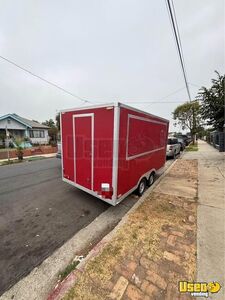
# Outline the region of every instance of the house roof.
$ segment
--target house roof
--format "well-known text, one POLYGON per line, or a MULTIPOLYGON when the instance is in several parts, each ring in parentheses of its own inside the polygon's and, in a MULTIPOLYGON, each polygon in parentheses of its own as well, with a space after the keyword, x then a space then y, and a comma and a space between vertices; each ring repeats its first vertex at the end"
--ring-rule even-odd
POLYGON ((45 125, 41 124, 38 122, 24 118, 14 113, 12 114, 8 114, 1 117, 0 116, 0 120, 6 119, 7 118, 11 118, 17 121, 30 128, 39 128, 48 129, 49 127, 45 125))

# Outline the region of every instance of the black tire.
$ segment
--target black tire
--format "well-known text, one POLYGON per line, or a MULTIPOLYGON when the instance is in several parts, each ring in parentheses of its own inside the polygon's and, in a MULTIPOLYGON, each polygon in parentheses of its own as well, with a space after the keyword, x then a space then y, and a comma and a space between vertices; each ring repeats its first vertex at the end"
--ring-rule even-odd
POLYGON ((142 178, 140 182, 136 191, 138 196, 142 196, 146 188, 147 184, 147 183, 145 178, 142 178))
POLYGON ((148 180, 147 184, 149 187, 154 183, 155 179, 155 172, 152 172, 149 177, 148 180))

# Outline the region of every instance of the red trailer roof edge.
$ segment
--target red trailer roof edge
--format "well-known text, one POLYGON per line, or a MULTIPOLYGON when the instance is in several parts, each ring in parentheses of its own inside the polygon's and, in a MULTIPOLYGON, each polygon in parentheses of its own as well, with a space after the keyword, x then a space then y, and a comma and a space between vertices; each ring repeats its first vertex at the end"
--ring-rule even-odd
POLYGON ((169 120, 166 119, 150 113, 139 109, 133 107, 119 102, 118 104, 121 108, 122 107, 133 110, 134 111, 145 114, 149 116, 157 118, 162 120, 168 123, 169 123, 169 120))
POLYGON ((120 102, 113 102, 111 103, 98 104, 94 105, 86 106, 73 108, 62 110, 60 110, 60 113, 63 113, 72 111, 87 110, 96 108, 111 107, 111 106, 116 107, 122 107, 133 110, 134 111, 145 114, 149 116, 154 117, 160 119, 165 122, 169 123, 169 120, 168 120, 164 118, 150 113, 143 110, 141 110, 137 108, 135 108, 126 104, 124 104, 120 102))
POLYGON ((110 107, 113 106, 113 107, 118 106, 118 103, 113 103, 113 102, 111 103, 106 103, 93 105, 78 107, 66 109, 60 110, 60 113, 64 113, 73 111, 86 110, 98 108, 110 107))

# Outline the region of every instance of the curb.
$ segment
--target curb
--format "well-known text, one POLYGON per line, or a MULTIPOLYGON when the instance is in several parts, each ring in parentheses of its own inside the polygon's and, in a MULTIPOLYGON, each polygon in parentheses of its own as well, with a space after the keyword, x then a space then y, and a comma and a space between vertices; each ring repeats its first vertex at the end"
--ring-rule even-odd
POLYGON ((63 281, 57 284, 52 292, 48 296, 47 300, 59 300, 72 288, 75 283, 77 278, 77 274, 82 273, 86 265, 89 261, 93 259, 101 253, 106 245, 113 239, 117 232, 124 224, 127 220, 131 213, 133 213, 146 199, 152 192, 160 183, 163 179, 166 176, 177 161, 176 158, 166 170, 158 179, 144 194, 123 217, 120 222, 116 225, 114 229, 104 237, 102 239, 88 254, 79 264, 74 271, 67 276, 63 281))
MULTIPOLYGON (((43 158, 47 159, 48 158, 52 158, 56 157, 56 153, 51 153, 49 154, 39 154, 31 156, 25 156, 23 157, 23 161, 20 163, 26 162, 30 159, 35 158, 37 158, 41 157, 43 160, 43 158)), ((1 159, 0 162, 0 167, 2 164, 3 163, 8 161, 8 159, 1 159)), ((10 158, 10 161, 17 160, 16 156, 15 158, 10 158)), ((5 164, 8 165, 13 165, 13 163, 11 164, 5 164)), ((4 164, 3 166, 5 166, 4 164)))
MULTIPOLYGON (((38 157, 36 156, 48 157, 46 158, 51 157, 55 157, 57 153, 55 152, 51 152, 53 153, 44 154, 42 153, 34 155, 24 156, 24 159, 29 158, 38 157)), ((8 159, 0 159, 0 162, 7 161, 8 159)), ((16 157, 12 158, 9 159, 11 160, 17 159, 17 157, 16 157)))

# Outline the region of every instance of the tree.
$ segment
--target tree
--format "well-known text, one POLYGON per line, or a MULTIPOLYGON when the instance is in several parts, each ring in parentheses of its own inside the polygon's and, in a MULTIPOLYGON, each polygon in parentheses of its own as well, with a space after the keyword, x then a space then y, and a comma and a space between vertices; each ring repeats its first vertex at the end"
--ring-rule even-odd
POLYGON ((50 120, 47 120, 44 122, 42 124, 47 126, 51 128, 55 128, 56 127, 55 123, 53 119, 48 119, 50 120))
POLYGON ((57 141, 58 132, 58 128, 57 128, 55 123, 53 119, 49 119, 42 123, 42 124, 47 126, 50 127, 48 131, 48 132, 50 139, 50 143, 53 145, 55 145, 57 141))
POLYGON ((56 118, 56 125, 59 131, 60 131, 60 113, 57 113, 56 118))
POLYGON ((206 87, 202 87, 198 95, 198 98, 201 102, 201 112, 202 118, 206 121, 208 125, 212 125, 214 129, 217 129, 221 131, 223 130, 224 122, 224 110, 225 88, 225 75, 220 75, 219 72, 215 71, 217 75, 217 79, 212 79, 212 85, 208 90, 206 87))
POLYGON ((198 136, 200 139, 205 138, 206 138, 207 142, 208 141, 210 136, 210 132, 214 131, 213 130, 212 128, 208 128, 200 127, 198 132, 198 136))
POLYGON ((176 124, 181 125, 182 129, 189 129, 193 138, 195 144, 196 138, 196 134, 200 125, 201 116, 200 115, 200 107, 199 103, 196 99, 195 101, 187 102, 181 105, 180 105, 174 110, 173 115, 174 120, 176 120, 175 126, 178 125, 176 124))
POLYGON ((23 141, 22 139, 16 139, 14 142, 16 146, 16 154, 19 161, 22 161, 23 159, 24 152, 23 151, 23 147, 21 145, 23 141))

